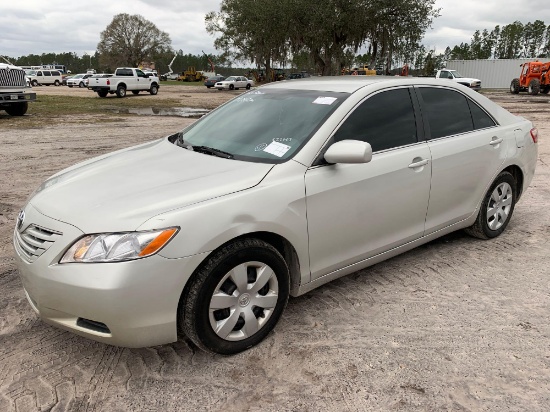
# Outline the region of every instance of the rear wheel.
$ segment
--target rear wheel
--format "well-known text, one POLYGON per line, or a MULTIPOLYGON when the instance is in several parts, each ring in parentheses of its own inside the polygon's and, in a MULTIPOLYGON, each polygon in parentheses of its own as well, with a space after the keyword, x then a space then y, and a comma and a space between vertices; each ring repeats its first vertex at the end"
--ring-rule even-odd
POLYGON ((60 86, 60 84, 59 80, 55 80, 54 85, 56 86, 60 86))
POLYGON ((514 94, 518 94, 520 90, 520 83, 519 79, 515 78, 517 79, 513 79, 510 86, 510 92, 514 94))
POLYGON ((497 177, 487 192, 483 201, 475 223, 470 228, 464 229, 467 233, 477 238, 486 239, 494 238, 500 235, 506 228, 510 220, 514 210, 516 199, 517 188, 515 178, 508 172, 502 172, 497 177))
POLYGON ((192 278, 185 299, 180 304, 178 321, 181 331, 198 346, 204 350, 226 355, 235 354, 256 345, 266 337, 276 324, 286 305, 289 294, 289 270, 283 257, 274 247, 261 240, 252 238, 234 241, 213 254, 207 261, 205 266, 192 278))
POLYGON ((107 96, 108 92, 109 91, 105 91, 101 90, 97 92, 98 96, 104 98, 107 96))
POLYGON ((540 81, 537 79, 532 79, 529 84, 528 89, 528 93, 532 95, 537 95, 540 91, 540 81))
POLYGON ((550 86, 545 86, 541 91, 541 93, 546 94, 548 94, 550 91, 550 86))
POLYGON ((21 103, 15 103, 5 107, 4 109, 9 115, 14 116, 22 116, 27 112, 28 108, 28 102, 25 102, 21 103))
POLYGON ((158 93, 158 86, 154 84, 152 85, 151 86, 149 91, 151 95, 157 95, 158 93))
POLYGON ((124 98, 126 95, 126 87, 123 85, 121 85, 117 87, 117 89, 116 93, 119 98, 124 98))

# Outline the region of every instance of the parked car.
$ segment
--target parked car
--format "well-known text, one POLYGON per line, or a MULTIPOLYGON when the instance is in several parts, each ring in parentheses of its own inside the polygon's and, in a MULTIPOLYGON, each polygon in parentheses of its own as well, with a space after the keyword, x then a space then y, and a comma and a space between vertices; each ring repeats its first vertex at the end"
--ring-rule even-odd
POLYGON ((74 87, 84 88, 88 86, 88 78, 89 78, 95 75, 92 73, 88 73, 84 74, 78 74, 73 76, 69 79, 67 81, 67 86, 71 88, 74 87))
POLYGON ((290 73, 290 75, 288 77, 289 80, 296 79, 308 78, 312 76, 309 73, 305 72, 301 72, 299 73, 290 73))
POLYGON ((212 76, 207 78, 204 82, 204 84, 207 88, 211 88, 215 86, 216 84, 217 83, 222 81, 225 80, 225 77, 220 75, 215 75, 217 76, 212 76))
POLYGON ((289 295, 298 296, 332 280, 377 263, 461 228, 481 239, 497 238, 509 224, 514 208, 533 178, 538 152, 538 133, 529 120, 513 115, 480 94, 453 82, 431 78, 369 77, 343 76, 273 83, 240 95, 181 131, 167 137, 86 161, 53 175, 36 190, 19 214, 14 234, 16 261, 28 303, 45 322, 104 343, 133 347, 153 346, 177 341, 179 331, 202 349, 223 354, 235 354, 261 342, 273 328, 284 310, 289 295))
POLYGON ((254 85, 254 81, 251 80, 243 76, 231 76, 223 80, 215 83, 215 87, 219 90, 227 89, 230 90, 238 90, 242 88, 250 89, 254 85))
POLYGON ((62 75, 62 85, 65 86, 67 85, 67 81, 73 77, 73 76, 66 75, 62 75))
POLYGON ((481 89, 481 80, 474 78, 463 77, 457 70, 445 69, 436 71, 436 78, 447 79, 451 80, 477 91, 481 89))
POLYGON ((44 85, 48 86, 51 85, 60 86, 62 83, 62 75, 60 71, 54 70, 48 70, 41 69, 37 70, 26 70, 26 75, 30 80, 32 86, 44 85))
POLYGON ((141 69, 133 68, 116 68, 114 75, 107 78, 101 77, 93 77, 89 79, 88 85, 88 89, 97 93, 99 97, 103 98, 110 94, 115 94, 120 98, 124 98, 129 90, 136 96, 141 91, 146 91, 153 95, 157 94, 160 86, 158 77, 151 73, 144 73, 141 69))

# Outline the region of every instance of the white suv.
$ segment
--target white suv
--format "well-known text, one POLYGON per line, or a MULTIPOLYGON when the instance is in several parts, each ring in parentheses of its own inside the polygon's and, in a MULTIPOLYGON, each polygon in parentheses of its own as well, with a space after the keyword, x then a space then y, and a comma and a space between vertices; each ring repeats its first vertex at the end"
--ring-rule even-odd
POLYGON ((45 85, 51 85, 60 86, 62 83, 62 76, 60 71, 54 70, 27 70, 26 75, 29 79, 32 85, 32 86, 45 85))

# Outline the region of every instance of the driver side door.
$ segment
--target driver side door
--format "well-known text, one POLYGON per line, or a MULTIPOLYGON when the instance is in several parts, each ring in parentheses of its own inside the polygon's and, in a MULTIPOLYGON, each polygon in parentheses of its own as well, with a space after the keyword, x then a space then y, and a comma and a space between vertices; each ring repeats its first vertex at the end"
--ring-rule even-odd
POLYGON ((361 262, 383 252, 419 238, 423 235, 429 198, 431 171, 431 155, 427 144, 423 139, 420 117, 409 88, 403 87, 383 91, 370 96, 356 107, 332 137, 332 142, 343 140, 362 140, 371 144, 373 155, 370 163, 356 164, 326 164, 314 165, 307 170, 305 178, 311 274, 311 281, 343 267, 361 262))

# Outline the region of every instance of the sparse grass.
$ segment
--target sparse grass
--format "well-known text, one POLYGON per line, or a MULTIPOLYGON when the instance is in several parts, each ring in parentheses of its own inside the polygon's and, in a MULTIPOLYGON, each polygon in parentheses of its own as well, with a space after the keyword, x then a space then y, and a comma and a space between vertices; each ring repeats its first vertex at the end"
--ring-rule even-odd
POLYGON ((156 99, 152 96, 143 94, 142 96, 129 96, 123 99, 114 97, 106 98, 92 97, 39 95, 36 101, 29 104, 29 109, 25 117, 10 117, 4 111, 0 111, 0 119, 2 127, 23 128, 39 127, 59 123, 60 119, 66 116, 72 116, 71 122, 89 122, 86 116, 102 115, 101 121, 114 122, 121 121, 121 116, 133 116, 133 115, 117 113, 117 109, 126 108, 169 108, 181 106, 179 99, 156 99))

